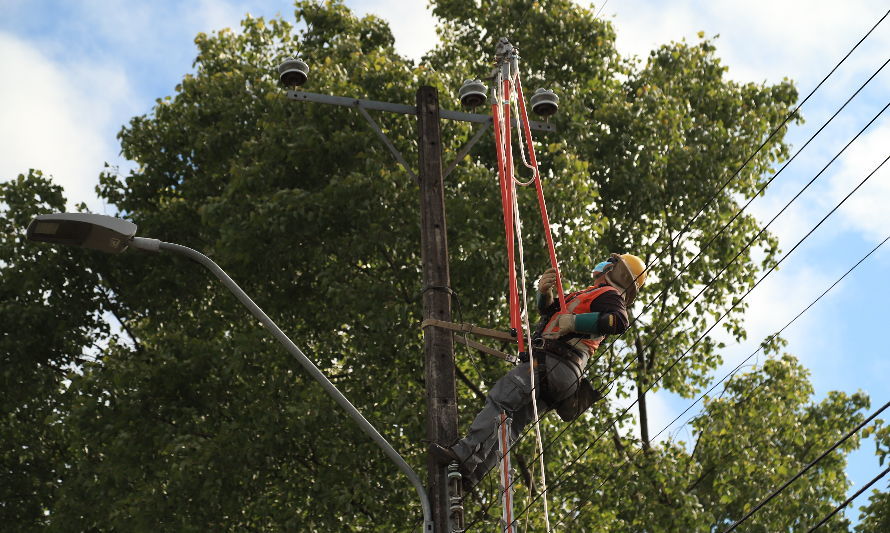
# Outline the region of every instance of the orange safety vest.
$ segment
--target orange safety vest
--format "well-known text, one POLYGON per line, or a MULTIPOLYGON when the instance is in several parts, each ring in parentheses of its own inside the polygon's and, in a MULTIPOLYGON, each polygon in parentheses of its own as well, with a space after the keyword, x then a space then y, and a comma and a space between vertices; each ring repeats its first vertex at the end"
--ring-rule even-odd
MULTIPOLYGON (((566 310, 562 311, 558 310, 549 317, 545 326, 541 331, 542 333, 559 332, 558 317, 563 314, 568 313, 574 313, 575 309, 590 309, 590 304, 597 298, 603 294, 610 291, 619 292, 615 288, 610 285, 601 285, 593 287, 589 287, 583 290, 572 293, 566 296, 566 310)), ((601 335, 597 337, 587 337, 581 338, 581 342, 588 347, 591 354, 597 349, 602 341, 606 337, 601 335)), ((567 336, 559 339, 561 340, 568 340, 573 338, 571 334, 567 336)), ((559 305, 555 301, 554 304, 559 305)))

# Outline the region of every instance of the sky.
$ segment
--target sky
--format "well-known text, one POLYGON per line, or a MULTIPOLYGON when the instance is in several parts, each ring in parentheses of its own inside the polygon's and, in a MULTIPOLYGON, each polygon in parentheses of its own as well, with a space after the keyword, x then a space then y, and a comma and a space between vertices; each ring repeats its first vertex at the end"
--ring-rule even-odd
MULTIPOLYGON (((194 35, 227 27, 236 28, 243 15, 293 18, 292 4, 285 0, 76 0, 0 0, 0 131, 0 181, 38 167, 64 186, 71 203, 84 202, 95 212, 114 214, 94 193, 98 175, 106 163, 127 170, 133 163, 121 159, 117 133, 132 117, 150 112, 156 99, 172 94, 184 74, 193 71, 194 35)), ((886 12, 887 6, 878 1, 853 0, 842 3, 819 0, 678 1, 612 0, 593 8, 615 25, 620 53, 645 59, 651 49, 675 39, 695 41, 699 31, 716 38, 717 50, 733 80, 774 83, 790 77, 804 97, 886 12)), ((888 401, 887 377, 890 373, 885 337, 890 250, 880 249, 782 335, 789 341, 786 349, 809 367, 817 401, 832 390, 868 392, 874 409, 888 401)), ((751 353, 763 338, 781 328, 859 259, 890 234, 890 170, 882 168, 798 248, 747 298, 747 341, 727 347, 725 364, 713 374, 719 378, 751 353)), ((890 122, 883 114, 770 226, 786 252, 890 153, 890 122)), ((888 66, 820 133, 749 209, 765 224, 890 100, 890 70, 888 66)), ((890 57, 890 20, 885 20, 801 109, 806 122, 791 129, 786 137, 795 153, 854 91, 890 57)), ((345 3, 358 14, 374 13, 390 22, 400 54, 416 59, 436 44, 435 21, 422 0, 349 0, 345 3)), ((873 441, 867 441, 849 459, 850 494, 879 472, 873 441)), ((692 402, 660 391, 650 402, 653 435, 692 402)), ((688 428, 672 427, 662 435, 689 440, 688 428)), ((855 520, 858 512, 847 510, 846 515, 855 520)), ((864 495, 854 505, 867 503, 864 495)))

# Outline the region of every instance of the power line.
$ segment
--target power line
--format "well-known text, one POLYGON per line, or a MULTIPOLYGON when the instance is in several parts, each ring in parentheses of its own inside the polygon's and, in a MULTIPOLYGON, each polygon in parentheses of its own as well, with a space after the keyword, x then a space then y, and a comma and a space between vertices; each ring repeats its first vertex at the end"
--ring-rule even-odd
MULTIPOLYGON (((670 286, 695 260, 699 258, 702 254, 731 223, 752 203, 753 199, 757 197, 788 165, 846 106, 890 61, 889 58, 869 77, 867 81, 860 86, 857 90, 819 129, 774 175, 748 202, 740 211, 735 214, 729 222, 725 225, 700 249, 699 253, 682 268, 662 291, 652 299, 634 319, 629 327, 633 325, 658 298, 664 294, 670 286)), ((697 300, 697 298, 711 285, 707 285, 682 309, 678 312, 665 328, 656 334, 655 338, 646 345, 644 349, 650 345, 665 332, 684 311, 697 300)), ((763 229, 767 229, 777 217, 781 215, 784 210, 821 175, 821 171, 817 176, 800 191, 763 229)), ((606 386, 606 388, 610 387, 630 366, 633 362, 634 357, 629 358, 626 362, 626 366, 612 378, 606 386)), ((764 231, 761 231, 743 248, 742 253, 754 243, 764 231)), ((726 265, 716 277, 718 277, 742 254, 738 253, 735 258, 726 265)), ((617 337, 604 349, 609 349, 618 341, 617 337)), ((572 424, 568 424, 554 439, 562 435, 568 428, 572 424)), ((846 149, 846 145, 839 155, 846 149)), ((834 159, 829 162, 829 166, 834 160, 834 159)), ((871 121, 863 130, 871 124, 871 121)), ((550 442, 554 442, 552 438, 550 442)))
MULTIPOLYGON (((634 319, 628 327, 629 328, 635 325, 642 315, 670 288, 672 283, 677 280, 682 273, 703 254, 718 237, 749 207, 756 197, 760 195, 776 178, 838 115, 883 69, 890 62, 889 58, 867 79, 801 147, 783 165, 748 201, 728 222, 721 227, 699 251, 697 255, 684 265, 679 272, 674 275, 671 280, 662 291, 651 299, 650 301, 634 319)), ((821 175, 821 171, 767 224, 742 250, 733 260, 726 264, 719 274, 717 274, 714 281, 731 265, 740 257, 741 253, 748 249, 772 223, 775 219, 783 213, 785 209, 817 179, 821 175)), ((666 327, 662 329, 644 349, 662 335, 682 314, 693 303, 711 286, 708 284, 682 309, 676 314, 666 327)), ((605 388, 610 387, 630 366, 633 362, 635 356, 630 358, 626 362, 626 366, 611 379, 605 388)), ((548 442, 548 446, 556 439, 564 433, 572 424, 570 423, 555 437, 548 442)), ((832 163, 858 136, 858 135, 833 158, 826 167, 832 163)), ((603 350, 608 350, 617 342, 619 337, 617 337, 603 350)), ((522 439, 530 430, 526 429, 517 440, 517 442, 522 439)), ((872 124, 872 120, 863 130, 872 124)), ((741 168, 736 172, 736 176, 741 169, 741 168)))
POLYGON ((848 505, 870 487, 886 475, 890 470, 890 466, 865 485, 858 491, 838 506, 830 513, 811 529, 807 533, 811 533, 827 522, 838 512, 848 505))
MULTIPOLYGON (((735 172, 720 188, 712 197, 708 199, 700 210, 696 214, 693 218, 688 221, 684 227, 684 229, 678 232, 677 236, 671 239, 671 244, 673 244, 674 238, 679 237, 691 225, 710 203, 712 201, 725 189, 732 180, 739 175, 739 174, 747 165, 753 158, 756 154, 760 152, 769 142, 781 128, 785 126, 789 120, 797 114, 802 105, 807 102, 824 83, 846 60, 858 47, 874 30, 889 14, 890 16, 890 10, 888 10, 869 30, 847 53, 831 70, 819 83, 804 99, 801 103, 796 106, 784 119, 780 125, 774 129, 763 143, 749 156, 746 160, 735 172)), ((785 165, 775 175, 753 196, 751 200, 761 193, 764 188, 770 184, 776 177, 791 161, 795 157, 805 148, 807 144, 826 127, 828 123, 832 121, 843 108, 861 91, 863 87, 871 81, 884 66, 888 63, 886 61, 853 95, 852 95, 824 125, 810 138, 804 146, 799 149, 785 165)), ((723 228, 709 241, 706 247, 710 245, 716 237, 718 235, 730 224, 750 205, 751 201, 749 201, 723 228)), ((723 272, 725 272, 726 268, 731 264, 740 256, 742 252, 740 252, 730 263, 726 265, 723 270, 714 277, 716 278, 710 282, 705 288, 709 287, 723 272)), ((616 376, 609 385, 615 381, 620 375, 622 373, 627 370, 630 366, 626 366, 620 373, 616 374, 616 376)), ((662 294, 670 287, 670 283, 671 283, 678 278, 679 274, 676 275, 662 292, 662 294)), ((792 200, 792 202, 816 179, 815 177, 796 197, 792 200)), ((698 256, 685 265, 683 269, 685 272, 685 270, 698 256)), ((557 438, 562 435, 571 423, 563 429, 557 437, 557 438)), ((647 308, 655 301, 657 300, 657 296, 645 307, 647 308)), ((665 330, 661 330, 663 331, 656 335, 656 339, 662 335, 665 330)), ((527 429, 520 437, 517 442, 529 431, 527 429)), ((681 313, 686 310, 691 303, 685 307, 679 312, 681 313)), ((781 214, 784 210, 784 208, 780 213, 776 215, 773 220, 781 214)), ((656 261, 662 257, 663 257, 664 253, 662 253, 656 260, 656 261)), ((669 327, 672 324, 677 317, 668 324, 669 327)), ((555 438, 548 443, 548 446, 553 443, 555 438)), ((696 298, 701 295, 704 289, 695 297, 696 298)), ((611 347, 617 340, 616 338, 609 347, 611 347)), ((847 144, 841 152, 843 152, 850 143, 847 144)), ((638 317, 635 317, 634 322, 636 322, 639 318, 639 314, 638 317)), ((749 243, 743 250, 748 248, 751 243, 749 243)), ((675 361, 674 365, 671 366, 672 369, 675 364, 679 361, 675 361)), ((860 135, 858 134, 853 140, 854 140, 860 135)), ((757 235, 762 234, 763 230, 757 235)), ((681 358, 685 356, 685 352, 681 358)), ((834 158, 829 164, 834 161, 834 158)), ((663 377, 664 373, 659 378, 663 377)), ((596 439, 598 440, 602 435, 596 439)), ((872 123, 869 121, 869 125, 872 123)), ((853 143, 852 139, 850 142, 853 143)), ((872 122, 875 120, 873 118, 872 122)), ((698 253, 701 255, 701 252, 698 253)), ((531 392, 534 394, 534 391, 531 392)), ((869 126, 867 125, 866 128, 869 126)))
MULTIPOLYGON (((809 310, 866 260, 880 248, 890 239, 890 234, 885 239, 874 247, 837 279, 816 298, 778 331, 768 337, 766 342, 777 337, 809 310)), ((654 440, 666 430, 683 417, 694 406, 728 378, 732 379, 739 370, 755 355, 763 348, 762 344, 731 371, 704 393, 696 398, 687 408, 670 422, 652 438, 654 440)), ((641 448, 631 457, 627 459, 612 472, 593 492, 597 491, 615 476, 620 469, 641 453, 641 448)), ((763 381, 746 394, 749 400, 767 381, 763 381)), ((568 514, 575 514, 591 500, 584 500, 568 514)), ((580 515, 576 515, 572 522, 577 519, 580 515)), ((562 523, 561 519, 556 525, 562 523)))
MULTIPOLYGON (((819 227, 857 191, 869 179, 890 159, 889 155, 873 170, 827 214, 774 265, 744 294, 706 331, 690 347, 650 384, 644 392, 648 392, 681 360, 724 318, 736 307, 786 259, 819 227)), ((604 430, 571 461, 556 478, 556 482, 550 486, 552 490, 558 487, 569 467, 576 463, 608 430, 604 430)), ((606 426, 608 428, 627 413, 640 400, 636 399, 614 419, 606 426)), ((890 102, 883 108, 890 107, 890 102)))
POLYGON ((839 440, 831 447, 810 463, 767 497, 753 508, 749 512, 723 532, 728 533, 736 529, 736 527, 744 522, 763 507, 805 473, 861 429, 882 412, 890 405, 889 401, 865 420, 839 440))

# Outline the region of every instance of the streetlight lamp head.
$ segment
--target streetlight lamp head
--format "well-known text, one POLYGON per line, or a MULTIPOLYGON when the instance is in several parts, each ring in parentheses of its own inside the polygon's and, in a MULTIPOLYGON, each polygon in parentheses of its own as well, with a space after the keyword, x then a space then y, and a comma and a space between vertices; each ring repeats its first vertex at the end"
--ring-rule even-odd
POLYGON ((459 98, 463 107, 468 108, 475 108, 484 104, 487 98, 486 95, 487 87, 478 79, 465 80, 459 91, 459 98))
POLYGON ((86 213, 57 213, 51 214, 39 215, 32 220, 27 229, 26 236, 28 240, 81 247, 103 251, 109 253, 119 253, 125 251, 135 235, 137 228, 135 224, 129 221, 109 216, 86 213))
POLYGON ((284 87, 292 89, 296 87, 301 86, 307 81, 308 77, 309 69, 307 64, 299 58, 288 57, 278 66, 279 76, 279 80, 284 87))
POLYGON ((541 116, 546 117, 552 116, 557 112, 558 108, 559 97, 552 91, 547 89, 539 88, 535 92, 530 99, 533 112, 541 116))

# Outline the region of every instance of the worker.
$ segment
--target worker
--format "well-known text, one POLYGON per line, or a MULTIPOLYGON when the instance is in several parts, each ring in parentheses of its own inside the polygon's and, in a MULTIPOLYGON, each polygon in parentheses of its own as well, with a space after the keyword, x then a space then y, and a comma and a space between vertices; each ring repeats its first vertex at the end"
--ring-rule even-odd
MULTIPOLYGON (((628 327, 627 310, 645 281, 646 267, 641 259, 631 254, 613 254, 607 260, 595 265, 591 287, 565 295, 566 308, 563 312, 552 294, 557 278, 555 268, 548 269, 538 280, 537 304, 542 316, 533 335, 531 350, 535 361, 535 395, 540 416, 554 408, 564 420, 573 420, 587 409, 599 395, 582 375, 589 359, 607 334, 622 334, 628 327)), ((449 448, 432 443, 433 456, 442 464, 457 462, 460 466, 465 486, 474 486, 496 463, 496 421, 502 412, 512 418, 510 442, 514 442, 526 425, 533 421, 532 386, 528 357, 521 357, 522 362, 497 381, 488 394, 485 405, 471 425, 467 436, 449 448)))

